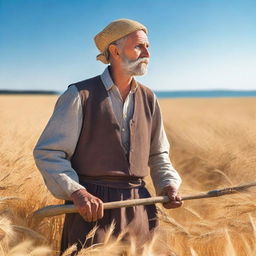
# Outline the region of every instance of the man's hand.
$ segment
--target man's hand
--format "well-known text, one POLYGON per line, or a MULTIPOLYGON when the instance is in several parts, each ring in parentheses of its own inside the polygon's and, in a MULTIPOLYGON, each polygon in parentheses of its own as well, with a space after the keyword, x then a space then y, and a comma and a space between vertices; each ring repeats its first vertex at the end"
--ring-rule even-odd
POLYGON ((171 201, 167 203, 163 203, 163 205, 166 209, 177 208, 181 206, 182 204, 181 198, 178 196, 178 192, 177 189, 172 186, 165 186, 163 190, 161 194, 161 195, 165 195, 169 197, 171 201))
POLYGON ((71 199, 73 200, 74 204, 77 208, 80 215, 88 222, 93 222, 103 217, 103 202, 98 198, 89 193, 86 189, 81 189, 76 191, 71 194, 71 199))

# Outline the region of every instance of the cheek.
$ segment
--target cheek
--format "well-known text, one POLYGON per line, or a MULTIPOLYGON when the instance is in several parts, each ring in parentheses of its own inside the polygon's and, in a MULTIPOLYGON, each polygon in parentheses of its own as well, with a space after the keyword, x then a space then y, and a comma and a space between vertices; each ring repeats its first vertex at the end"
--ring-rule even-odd
POLYGON ((129 59, 134 60, 138 59, 140 57, 141 53, 141 52, 140 50, 135 48, 136 49, 130 49, 125 52, 125 54, 129 59))

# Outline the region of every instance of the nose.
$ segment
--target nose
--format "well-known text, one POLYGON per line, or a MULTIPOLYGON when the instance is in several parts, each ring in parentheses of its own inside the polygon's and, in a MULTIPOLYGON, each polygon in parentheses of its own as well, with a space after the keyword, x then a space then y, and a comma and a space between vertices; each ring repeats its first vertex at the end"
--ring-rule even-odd
POLYGON ((146 57, 149 58, 150 56, 150 55, 149 51, 147 47, 143 47, 143 50, 141 55, 142 57, 146 57))

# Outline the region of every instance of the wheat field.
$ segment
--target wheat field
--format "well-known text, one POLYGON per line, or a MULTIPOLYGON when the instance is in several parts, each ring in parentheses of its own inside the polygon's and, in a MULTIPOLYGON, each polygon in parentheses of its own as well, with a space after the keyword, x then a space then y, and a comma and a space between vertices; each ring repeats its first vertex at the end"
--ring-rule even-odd
MULTIPOLYGON (((196 194, 203 191, 242 184, 256 181, 256 98, 229 98, 205 99, 168 99, 160 100, 166 131, 171 144, 171 157, 173 164, 183 179, 180 194, 185 195, 196 194)), ((0 256, 30 256, 58 255, 59 245, 63 216, 39 220, 32 217, 33 211, 46 205, 60 203, 61 201, 53 198, 44 186, 43 181, 35 166, 32 155, 32 150, 37 140, 52 112, 57 96, 44 96, 6 95, 0 97, 0 136, 1 140, 0 155, 0 256)), ((132 240, 125 244, 121 242, 122 235, 116 240, 111 239, 111 227, 104 243, 81 251, 78 255, 119 255, 122 251, 129 255, 224 256, 251 256, 256 255, 256 204, 255 200, 256 190, 252 188, 247 192, 215 198, 190 201, 186 201, 181 208, 173 210, 166 210, 158 204, 160 225, 152 241, 144 245, 143 250, 138 252, 132 240)), ((148 177, 147 184, 150 191, 154 194, 154 190, 148 177)), ((62 255, 70 255, 74 248, 72 247, 62 255)))

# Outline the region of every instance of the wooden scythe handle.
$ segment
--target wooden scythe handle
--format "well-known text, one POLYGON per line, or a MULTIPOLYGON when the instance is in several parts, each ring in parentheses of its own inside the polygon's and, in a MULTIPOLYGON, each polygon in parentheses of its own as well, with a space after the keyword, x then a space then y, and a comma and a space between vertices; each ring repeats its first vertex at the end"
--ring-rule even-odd
MULTIPOLYGON (((111 202, 103 203, 104 209, 111 209, 125 207, 131 207, 141 205, 149 205, 157 203, 165 203, 170 201, 169 196, 157 196, 159 197, 154 197, 138 199, 111 202)), ((213 190, 195 195, 185 196, 181 198, 182 201, 189 200, 205 198, 216 197, 223 196, 224 195, 236 193, 247 189, 251 187, 256 186, 256 182, 246 184, 235 187, 230 187, 222 189, 217 190, 213 190)), ((33 214, 34 217, 42 218, 47 217, 51 217, 63 214, 72 213, 76 213, 78 212, 74 205, 70 204, 71 205, 53 205, 47 206, 36 211, 33 214)))
MULTIPOLYGON (((139 199, 127 200, 123 201, 119 201, 103 203, 104 210, 107 209, 111 209, 125 207, 131 207, 139 205, 148 205, 158 203, 162 203, 170 201, 168 196, 160 196, 158 197, 154 197, 139 199)), ((78 212, 74 205, 70 204, 71 205, 50 205, 45 207, 38 210, 33 213, 33 216, 38 217, 44 218, 45 217, 52 217, 58 215, 69 213, 74 213, 78 212)))

